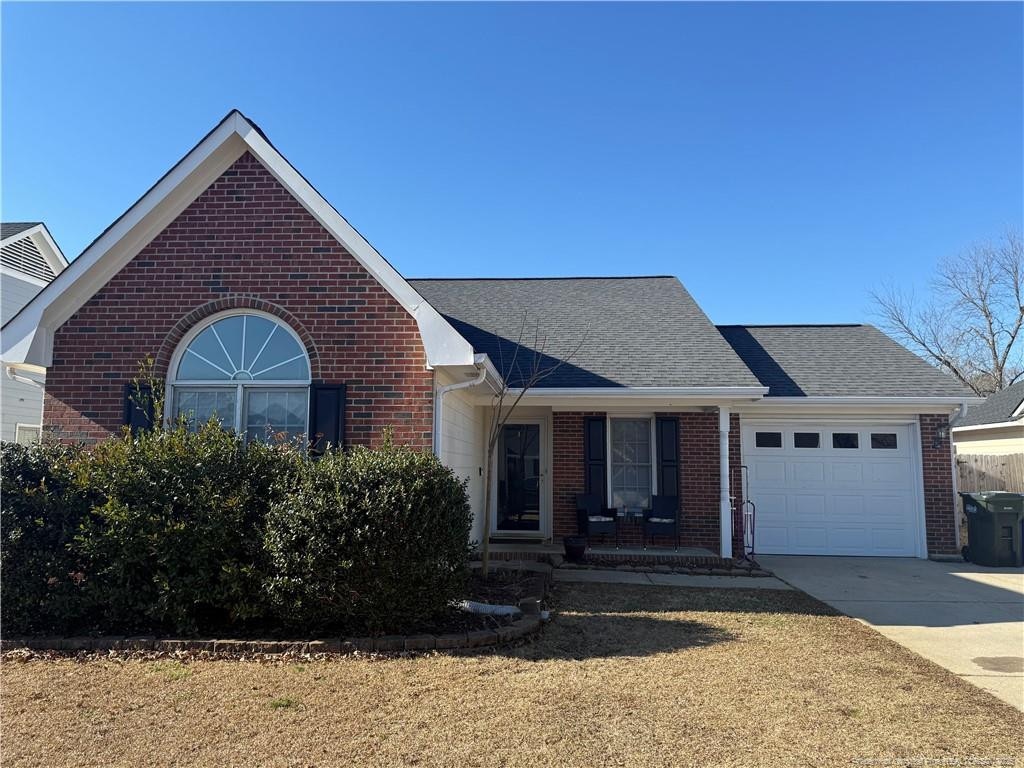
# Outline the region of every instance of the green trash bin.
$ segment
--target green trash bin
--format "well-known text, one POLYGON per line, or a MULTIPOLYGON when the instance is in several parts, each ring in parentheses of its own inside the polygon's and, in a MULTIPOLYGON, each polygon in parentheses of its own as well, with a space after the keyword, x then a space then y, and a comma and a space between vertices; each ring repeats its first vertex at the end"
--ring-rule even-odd
POLYGON ((1023 566, 1022 536, 1024 525, 1024 494, 1001 492, 961 493, 968 524, 968 546, 965 557, 974 563, 987 566, 1023 566))

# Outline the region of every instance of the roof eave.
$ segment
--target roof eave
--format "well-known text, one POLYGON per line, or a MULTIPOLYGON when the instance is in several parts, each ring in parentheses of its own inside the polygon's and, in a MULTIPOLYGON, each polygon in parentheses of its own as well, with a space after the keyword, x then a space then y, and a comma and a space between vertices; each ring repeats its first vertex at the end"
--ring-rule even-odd
POLYGON ((360 235, 266 139, 260 130, 237 110, 233 110, 206 136, 27 305, 5 325, 0 356, 6 362, 51 365, 52 334, 246 151, 250 151, 269 171, 417 321, 429 366, 473 363, 474 348, 402 278, 400 274, 360 235))

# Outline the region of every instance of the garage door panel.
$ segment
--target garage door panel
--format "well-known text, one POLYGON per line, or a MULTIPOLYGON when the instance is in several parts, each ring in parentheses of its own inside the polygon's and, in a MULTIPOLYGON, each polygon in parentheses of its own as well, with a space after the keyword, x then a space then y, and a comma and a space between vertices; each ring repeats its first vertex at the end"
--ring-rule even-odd
POLYGON ((756 529, 756 536, 759 544, 758 551, 768 554, 775 554, 787 552, 791 550, 791 544, 789 540, 789 528, 782 526, 778 526, 759 524, 756 529))
POLYGON ((832 497, 832 505, 831 516, 833 520, 846 522, 857 521, 863 521, 865 518, 865 500, 862 495, 840 494, 834 494, 832 497))
POLYGON ((860 462, 852 461, 848 460, 833 460, 830 464, 830 476, 833 484, 863 484, 863 468, 860 462))
POLYGON ((871 532, 864 525, 852 526, 837 525, 830 528, 829 545, 829 550, 838 553, 847 553, 854 554, 871 547, 871 532))
POLYGON ((913 556, 913 547, 907 546, 910 541, 909 532, 906 528, 890 528, 876 527, 871 529, 871 545, 873 549, 883 555, 902 556, 913 556))
POLYGON ((787 495, 782 493, 763 493, 757 502, 757 519, 761 521, 780 520, 786 520, 788 517, 787 507, 788 499, 787 495))
POLYGON ((904 485, 910 473, 910 462, 902 460, 892 460, 888 461, 874 461, 867 464, 867 477, 869 482, 874 485, 904 485))
POLYGON ((826 517, 826 497, 822 494, 794 494, 791 499, 793 517, 798 520, 805 521, 824 520, 826 517))
POLYGON ((749 496, 756 505, 756 551, 767 554, 915 556, 919 525, 919 478, 915 477, 909 426, 862 423, 831 424, 824 422, 795 425, 744 425, 743 440, 744 463, 748 466, 749 496), (782 432, 782 447, 753 448, 753 431, 782 432), (795 432, 821 433, 820 448, 795 448, 795 432), (857 433, 858 448, 833 448, 831 433, 857 433), (872 434, 884 435, 872 442, 872 434))
POLYGON ((828 532, 824 526, 812 526, 808 525, 792 529, 792 534, 791 539, 796 549, 807 551, 808 553, 822 551, 827 548, 828 538, 828 532))
POLYGON ((824 486, 826 467, 823 461, 812 461, 794 460, 789 465, 790 469, 787 474, 791 482, 798 485, 816 487, 824 486))
POLYGON ((781 484, 785 484, 786 478, 786 462, 780 460, 776 461, 766 459, 759 461, 753 465, 753 476, 751 480, 762 483, 768 483, 775 482, 781 484))

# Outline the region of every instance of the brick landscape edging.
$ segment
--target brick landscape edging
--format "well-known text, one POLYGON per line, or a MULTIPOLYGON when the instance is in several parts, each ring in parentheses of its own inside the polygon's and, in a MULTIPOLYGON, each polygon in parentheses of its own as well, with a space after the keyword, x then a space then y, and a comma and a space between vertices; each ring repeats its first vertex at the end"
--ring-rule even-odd
POLYGON ((0 639, 0 652, 19 650, 79 652, 109 651, 178 653, 183 652, 202 652, 219 655, 289 654, 298 655, 370 653, 390 653, 414 651, 474 649, 507 644, 536 634, 542 626, 540 607, 551 582, 551 566, 534 563, 503 563, 494 570, 534 573, 526 579, 528 596, 520 599, 518 604, 522 614, 508 625, 495 628, 455 633, 403 635, 387 635, 374 637, 328 638, 309 640, 265 640, 160 638, 153 636, 123 636, 119 635, 62 637, 54 636, 6 638, 0 639))

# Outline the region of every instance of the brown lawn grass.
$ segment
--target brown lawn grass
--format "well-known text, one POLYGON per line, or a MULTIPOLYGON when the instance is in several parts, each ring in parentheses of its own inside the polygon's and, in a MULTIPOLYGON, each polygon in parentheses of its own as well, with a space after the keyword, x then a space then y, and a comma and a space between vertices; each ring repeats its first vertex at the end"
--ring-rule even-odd
POLYGON ((954 765, 1010 757, 1024 765, 1024 715, 855 622, 798 593, 596 585, 560 586, 554 598, 557 615, 538 643, 479 655, 434 655, 405 658, 344 658, 324 661, 134 660, 117 659, 6 661, 1 670, 2 766, 406 766, 693 766, 954 765))

